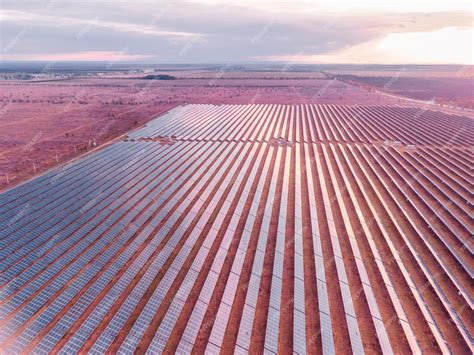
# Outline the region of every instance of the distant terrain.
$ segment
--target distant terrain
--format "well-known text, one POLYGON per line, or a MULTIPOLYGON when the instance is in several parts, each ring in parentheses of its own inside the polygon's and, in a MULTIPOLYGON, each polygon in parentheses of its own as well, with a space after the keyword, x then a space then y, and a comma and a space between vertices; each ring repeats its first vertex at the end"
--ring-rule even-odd
POLYGON ((83 63, 20 63, 0 63, 0 190, 7 188, 109 141, 147 122, 155 116, 176 106, 188 103, 233 104, 265 103, 282 104, 415 105, 400 98, 385 95, 375 90, 414 98, 467 107, 472 107, 472 68, 444 66, 427 67, 365 66, 321 66, 299 65, 289 63, 252 66, 234 65, 166 65, 83 63))
POLYGON ((337 77, 341 80, 360 84, 388 91, 395 94, 421 100, 429 101, 433 101, 438 103, 473 109, 474 107, 474 82, 473 78, 451 77, 402 77, 376 76, 341 75, 337 77))

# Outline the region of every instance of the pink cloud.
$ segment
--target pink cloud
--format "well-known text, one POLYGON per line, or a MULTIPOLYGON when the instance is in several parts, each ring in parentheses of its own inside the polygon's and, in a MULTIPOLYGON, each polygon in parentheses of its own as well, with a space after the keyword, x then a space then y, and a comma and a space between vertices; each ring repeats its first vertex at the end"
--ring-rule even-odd
POLYGON ((54 54, 46 54, 24 55, 6 55, 0 56, 0 59, 7 60, 29 60, 52 61, 112 61, 116 62, 121 61, 131 61, 142 60, 153 57, 149 55, 135 54, 129 54, 124 51, 83 51, 81 52, 60 53, 54 54))

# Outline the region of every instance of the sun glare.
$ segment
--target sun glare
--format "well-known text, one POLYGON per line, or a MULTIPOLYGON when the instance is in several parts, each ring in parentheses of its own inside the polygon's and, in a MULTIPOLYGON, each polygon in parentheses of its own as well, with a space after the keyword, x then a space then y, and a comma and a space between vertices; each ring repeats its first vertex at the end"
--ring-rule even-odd
POLYGON ((388 35, 375 45, 374 50, 387 58, 392 58, 394 62, 410 63, 410 62, 431 64, 446 63, 472 64, 473 58, 473 46, 468 44, 473 44, 474 30, 471 28, 462 28, 450 27, 431 32, 392 33, 388 35))

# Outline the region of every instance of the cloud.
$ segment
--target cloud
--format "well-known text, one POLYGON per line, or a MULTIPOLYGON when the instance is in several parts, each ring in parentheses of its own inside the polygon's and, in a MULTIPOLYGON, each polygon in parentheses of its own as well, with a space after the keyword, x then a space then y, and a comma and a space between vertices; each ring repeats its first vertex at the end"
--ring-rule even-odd
MULTIPOLYGON (((283 2, 268 2, 198 0, 200 1, 126 1, 82 0, 79 7, 63 0, 3 0, 0 16, 2 37, 0 41, 0 49, 5 60, 28 54, 32 56, 52 54, 56 55, 78 53, 120 52, 126 46, 130 55, 160 62, 190 63, 203 62, 239 62, 288 58, 299 56, 307 58, 347 60, 349 53, 356 55, 355 49, 369 50, 372 45, 391 35, 403 33, 428 33, 449 27, 472 27, 472 15, 468 12, 459 11, 425 12, 415 11, 409 12, 391 11, 373 4, 374 10, 364 11, 346 1, 343 6, 325 8, 313 1, 283 2)), ((401 8, 410 8, 408 1, 401 8)), ((434 8, 426 2, 426 9, 434 8)), ((363 1, 365 7, 371 2, 363 1)))
POLYGON ((296 63, 323 63, 346 64, 459 64, 468 64, 472 65, 474 56, 473 47, 465 44, 472 42, 474 32, 472 28, 447 27, 439 30, 428 32, 411 32, 391 33, 383 37, 368 41, 355 46, 351 46, 324 54, 308 55, 301 54, 294 56, 281 56, 259 57, 258 60, 277 61, 296 63), (458 39, 453 42, 453 38, 458 39))
MULTIPOLYGON (((23 61, 27 60, 48 61, 100 61, 112 63, 123 61, 142 61, 150 58, 150 55, 129 54, 121 51, 86 51, 84 52, 75 52, 54 54, 48 53, 39 53, 32 55, 28 54, 18 55, 13 55, 8 58, 10 60, 14 60, 23 61)), ((0 58, 2 58, 1 54, 0 58)))
POLYGON ((3 10, 0 14, 0 20, 3 22, 11 22, 24 25, 35 26, 71 27, 72 26, 93 26, 108 29, 112 31, 134 33, 140 35, 142 35, 176 37, 190 37, 198 35, 195 33, 162 30, 153 25, 153 23, 147 24, 141 24, 109 21, 101 19, 99 21, 97 16, 91 19, 84 19, 71 17, 47 15, 21 11, 9 10, 3 10))

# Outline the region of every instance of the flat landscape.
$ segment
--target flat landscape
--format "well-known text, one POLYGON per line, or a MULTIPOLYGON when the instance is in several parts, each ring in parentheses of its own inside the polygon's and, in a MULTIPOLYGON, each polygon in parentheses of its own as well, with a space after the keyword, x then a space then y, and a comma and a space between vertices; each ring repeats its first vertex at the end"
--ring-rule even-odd
POLYGON ((474 109, 474 68, 471 64, 462 66, 397 66, 382 68, 367 65, 366 69, 358 67, 352 70, 340 69, 331 71, 331 74, 327 73, 327 77, 335 77, 347 83, 351 83, 363 87, 376 89, 388 92, 399 96, 412 98, 417 100, 432 101, 445 106, 454 106, 470 110, 474 109))
POLYGON ((113 1, 1 0, 0 9, 0 355, 150 355, 311 354, 336 355, 474 354, 474 84, 472 0, 416 1, 205 0, 113 1))
MULTIPOLYGON (((0 351, 6 353, 203 353, 442 353, 469 354, 473 352, 473 312, 472 177, 474 122, 472 117, 401 104, 398 100, 329 79, 283 84, 273 79, 241 88, 231 78, 220 81, 219 91, 205 78, 201 86, 181 88, 178 80, 155 83, 140 98, 143 109, 110 135, 120 137, 106 144, 106 138, 97 138, 99 148, 0 195, 0 351), (161 110, 168 112, 150 121, 147 117, 161 110), (179 92, 179 99, 173 99, 171 92, 179 92)), ((112 90, 119 92, 123 102, 133 99, 145 84, 139 80, 123 88, 121 78, 102 95, 99 82, 81 79, 35 84, 4 83, 32 100, 40 98, 46 84, 50 95, 74 97, 77 88, 86 87, 84 110, 95 110, 107 104, 115 115, 112 90)), ((1 123, 22 141, 31 139, 31 131, 22 132, 2 119, 1 123)), ((26 120, 43 107, 30 102, 26 120)), ((73 138, 90 139, 87 129, 73 138)), ((50 126, 60 124, 46 114, 50 126)), ((21 110, 10 119, 21 120, 21 110)), ((54 135, 54 126, 44 137, 54 135)))
POLYGON ((395 104, 401 100, 369 92, 361 88, 326 78, 324 74, 317 72, 288 72, 283 71, 263 72, 230 72, 215 70, 181 70, 165 71, 176 76, 177 80, 144 80, 142 74, 114 71, 103 76, 84 74, 77 77, 56 79, 53 75, 40 74, 38 79, 28 80, 11 79, 16 75, 5 74, 6 80, 0 80, 0 191, 11 187, 33 176, 48 170, 146 123, 151 119, 177 105, 188 103, 239 104, 254 103, 266 103, 387 104, 395 104))

